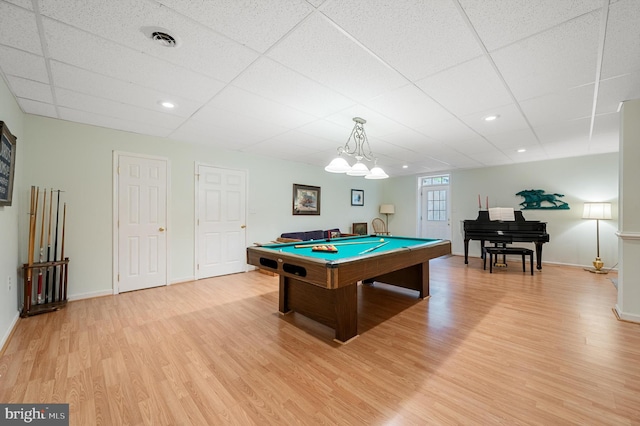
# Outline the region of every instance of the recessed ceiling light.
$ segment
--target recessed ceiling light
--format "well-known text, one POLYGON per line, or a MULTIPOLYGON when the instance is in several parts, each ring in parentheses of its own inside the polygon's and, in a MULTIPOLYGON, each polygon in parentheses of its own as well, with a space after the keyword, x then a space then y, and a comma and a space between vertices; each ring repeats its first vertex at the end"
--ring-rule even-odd
POLYGON ((171 109, 175 107, 175 106, 176 105, 171 102, 167 101, 164 101, 160 102, 160 105, 168 109, 171 109))
POLYGON ((523 149, 518 149, 517 152, 520 153, 526 152, 526 149, 522 148, 523 149))
POLYGON ((402 168, 404 169, 406 169, 410 166, 406 165, 403 165, 402 168))
POLYGON ((487 115, 489 116, 485 116, 484 119, 486 121, 493 121, 499 118, 501 116, 497 115, 487 115))

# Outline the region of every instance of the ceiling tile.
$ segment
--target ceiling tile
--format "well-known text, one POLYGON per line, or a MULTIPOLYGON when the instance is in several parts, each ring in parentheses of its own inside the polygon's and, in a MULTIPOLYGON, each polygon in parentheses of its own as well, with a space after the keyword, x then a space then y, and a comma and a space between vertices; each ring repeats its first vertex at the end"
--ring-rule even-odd
POLYGON ((570 150, 573 145, 575 149, 575 155, 588 155, 590 119, 582 119, 580 120, 575 120, 537 127, 536 130, 537 135, 544 148, 549 154, 551 158, 555 158, 558 154, 562 154, 561 157, 566 157, 563 152, 565 150, 570 150))
POLYGON ((255 94, 233 86, 228 86, 215 96, 213 100, 208 103, 208 106, 218 108, 223 110, 240 114, 256 119, 267 121, 271 123, 289 128, 296 128, 317 120, 318 119, 314 116, 255 94))
POLYGON ((126 46, 172 64, 228 82, 258 57, 257 53, 206 28, 202 25, 195 24, 191 19, 175 13, 166 7, 156 3, 131 0, 106 1, 102 0, 83 0, 80 5, 73 2, 62 2, 58 0, 40 0, 40 10, 43 15, 103 38, 112 43, 126 46), (147 36, 152 32, 149 28, 164 29, 178 41, 178 48, 169 48, 153 41, 147 36))
POLYGON ((173 129, 181 124, 185 119, 164 113, 124 104, 120 102, 94 97, 65 89, 59 88, 55 90, 56 94, 56 99, 59 106, 66 107, 70 109, 78 109, 86 111, 90 111, 94 114, 149 125, 154 125, 166 129, 173 129))
POLYGON ((589 152, 593 154, 615 152, 619 152, 620 128, 620 115, 617 113, 610 113, 596 116, 594 124, 593 134, 589 144, 589 152))
POLYGON ((513 103, 513 99, 487 58, 479 57, 416 82, 417 85, 454 115, 461 116, 513 103))
POLYGON ((10 3, 23 8, 26 9, 33 11, 33 4, 32 0, 3 0, 9 3, 10 3))
POLYGON ((452 114, 417 87, 412 84, 408 84, 403 87, 388 92, 370 101, 362 104, 397 122, 411 127, 436 125, 436 124, 453 118, 452 114))
POLYGON ((2 20, 0 27, 0 44, 22 50, 39 55, 43 54, 40 42, 39 32, 36 23, 34 13, 16 6, 4 2, 0 2, 0 16, 2 20))
POLYGON ((602 68, 602 78, 607 78, 621 75, 626 73, 630 70, 640 70, 640 6, 637 0, 621 0, 611 5, 608 19, 602 68))
POLYGON ((114 117, 109 117, 88 112, 63 107, 59 107, 60 115, 61 119, 70 121, 119 130, 153 136, 165 137, 169 135, 169 130, 159 126, 130 121, 114 117))
POLYGON ((19 76, 28 79, 45 83, 49 83, 49 78, 47 72, 44 57, 5 46, 0 45, 0 69, 7 75, 19 76))
POLYGON ((385 0, 354 0, 350 1, 330 0, 321 8, 322 12, 391 66, 413 81, 417 80, 480 55, 482 51, 453 3, 448 1, 428 1, 396 0, 391 3, 385 0))
POLYGON ((598 49, 598 33, 600 22, 598 13, 590 13, 544 32, 498 50, 491 54, 497 66, 516 98, 520 101, 593 82, 595 78, 598 49))
POLYGON ((28 99, 17 98, 17 101, 21 108, 25 113, 30 114, 44 116, 49 117, 58 118, 55 106, 51 104, 32 100, 28 99))
POLYGON ((312 15, 269 52, 268 56, 282 64, 352 99, 363 101, 370 99, 384 92, 406 84, 406 80, 396 72, 362 49, 327 20, 317 15, 312 15))
POLYGON ((205 122, 217 130, 224 130, 225 134, 232 134, 236 129, 241 131, 241 136, 247 139, 246 144, 258 142, 286 132, 291 129, 285 127, 237 113, 223 110, 209 106, 205 106, 193 115, 192 121, 205 122))
POLYGON ((424 126, 420 125, 415 127, 415 130, 433 139, 445 142, 461 139, 472 139, 478 135, 476 132, 458 118, 454 118, 424 126))
POLYGON ((52 104, 53 102, 51 87, 47 84, 12 76, 8 76, 7 79, 13 93, 18 97, 42 102, 52 104))
POLYGON ((221 128, 214 124, 206 121, 193 120, 189 120, 177 129, 170 133, 170 137, 175 140, 186 140, 195 143, 229 150, 238 151, 259 142, 264 138, 255 135, 255 133, 245 133, 246 126, 242 128, 232 129, 234 128, 221 128))
POLYGON ((347 107, 354 104, 353 101, 271 60, 263 58, 256 62, 253 66, 235 80, 233 85, 276 102, 302 111, 318 117, 323 117, 333 112, 347 107))
POLYGON ((554 122, 572 120, 587 117, 591 114, 594 94, 594 84, 590 84, 557 92, 520 102, 521 107, 530 123, 534 126, 540 126, 547 125, 554 122))
POLYGON ((512 104, 469 115, 460 119, 479 134, 484 136, 488 136, 515 130, 526 129, 528 125, 517 106, 512 104), (498 119, 491 121, 483 120, 487 115, 499 115, 498 119))
POLYGON ((312 7, 306 2, 302 0, 270 0, 266 2, 262 0, 220 0, 212 2, 181 0, 157 0, 162 4, 208 27, 213 29, 239 43, 250 47, 260 52, 264 52, 297 25, 299 21, 313 11, 312 7))
POLYGON ((534 1, 526 0, 459 0, 461 5, 486 48, 490 51, 549 29, 564 22, 601 8, 603 4, 602 0, 538 0, 534 1))
POLYGON ((201 107, 203 103, 190 100, 171 94, 140 86, 133 83, 112 78, 55 61, 51 61, 51 67, 52 77, 55 87, 67 89, 93 96, 148 109, 154 109, 160 112, 185 118, 191 116, 197 109, 201 107), (159 103, 166 100, 175 103, 175 108, 168 110, 161 107, 159 103))
POLYGON ((628 100, 640 99, 640 70, 629 74, 625 74, 619 77, 601 81, 598 94, 597 110, 597 114, 610 113, 617 112, 620 102, 628 100))
POLYGON ((125 81, 129 81, 147 88, 163 91, 194 100, 204 101, 209 99, 223 87, 223 83, 213 79, 149 56, 137 51, 111 43, 107 40, 70 27, 50 19, 44 18, 45 35, 52 59, 97 73, 110 76, 125 81))
MULTIPOLYGON (((325 150, 332 145, 332 142, 303 133, 294 130, 271 138, 264 142, 247 147, 242 151, 268 156, 273 156, 284 159, 293 160, 302 156, 314 155, 320 151, 325 150)), ((325 162, 327 163, 322 162, 325 166, 329 161, 325 162)))
POLYGON ((541 145, 532 130, 527 128, 527 129, 516 130, 492 135, 488 137, 489 142, 497 148, 502 150, 505 152, 511 151, 515 152, 519 149, 523 148, 528 149, 532 147, 540 147, 541 145))

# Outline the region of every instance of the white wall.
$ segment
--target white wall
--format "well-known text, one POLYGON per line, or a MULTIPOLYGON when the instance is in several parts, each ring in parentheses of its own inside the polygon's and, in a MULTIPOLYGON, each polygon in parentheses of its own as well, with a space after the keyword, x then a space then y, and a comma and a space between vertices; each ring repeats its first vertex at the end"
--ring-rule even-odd
MULTIPOLYGON (((570 205, 570 210, 523 210, 524 219, 546 221, 550 242, 543 245, 543 261, 564 264, 590 266, 596 255, 596 222, 581 219, 584 201, 608 201, 613 203, 613 221, 600 221, 600 254, 607 268, 612 267, 618 262, 617 219, 618 173, 618 153, 597 155, 458 171, 451 172, 452 234, 452 250, 454 254, 464 254, 461 220, 476 218, 478 213, 478 195, 481 195, 483 209, 488 195, 490 207, 513 207, 518 210, 524 198, 514 195, 523 189, 542 189, 549 193, 559 193, 564 195, 561 199, 570 205)), ((417 176, 390 179, 384 186, 383 201, 396 204, 396 213, 390 221, 390 227, 395 234, 417 235, 417 176)), ((470 245, 470 256, 480 256, 479 243, 472 241, 470 245)))
POLYGON ((69 276, 69 298, 75 298, 110 293, 112 286, 112 151, 134 152, 169 158, 171 170, 171 222, 168 227, 171 262, 171 283, 194 278, 194 166, 196 162, 222 167, 243 169, 248 172, 248 199, 247 244, 271 241, 284 232, 338 227, 344 232, 349 232, 353 222, 370 222, 375 215, 379 202, 377 193, 380 182, 327 173, 321 168, 189 144, 179 143, 162 138, 141 135, 33 116, 25 116, 25 133, 29 143, 24 184, 20 191, 28 191, 29 185, 64 189, 63 198, 67 203, 67 228, 65 232, 65 254, 70 257, 69 276), (292 216, 292 185, 295 183, 321 187, 321 216, 292 216), (364 207, 350 206, 352 188, 365 190, 364 207))
POLYGON ((23 115, 3 80, 0 77, 0 121, 4 121, 13 135, 17 137, 16 146, 16 163, 14 181, 13 201, 11 206, 0 206, 0 350, 4 344, 14 324, 18 319, 18 292, 21 288, 18 281, 19 277, 18 270, 20 268, 21 262, 18 256, 21 246, 26 249, 26 243, 21 245, 18 232, 18 226, 20 213, 29 212, 29 196, 22 197, 19 189, 22 183, 22 176, 24 168, 25 151, 26 143, 23 137, 23 115), (8 288, 11 281, 11 289, 8 288))

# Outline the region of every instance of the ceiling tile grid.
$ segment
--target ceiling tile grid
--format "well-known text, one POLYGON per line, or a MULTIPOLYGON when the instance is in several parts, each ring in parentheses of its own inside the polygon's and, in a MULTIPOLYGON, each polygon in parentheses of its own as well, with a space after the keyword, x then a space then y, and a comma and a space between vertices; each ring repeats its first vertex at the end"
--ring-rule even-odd
POLYGON ((636 0, 407 0, 269 0, 233 0, 203 1, 181 0, 0 0, 0 74, 24 112, 131 132, 171 138, 175 143, 188 142, 282 158, 322 167, 346 141, 353 127, 352 117, 363 117, 373 152, 386 172, 395 176, 616 151, 618 142, 617 108, 621 101, 640 98, 640 9, 636 0), (175 48, 162 46, 149 39, 150 28, 165 30, 178 40, 175 48), (170 111, 160 106, 161 100, 176 104, 170 111), (493 113, 501 116, 491 123, 482 120, 493 113))

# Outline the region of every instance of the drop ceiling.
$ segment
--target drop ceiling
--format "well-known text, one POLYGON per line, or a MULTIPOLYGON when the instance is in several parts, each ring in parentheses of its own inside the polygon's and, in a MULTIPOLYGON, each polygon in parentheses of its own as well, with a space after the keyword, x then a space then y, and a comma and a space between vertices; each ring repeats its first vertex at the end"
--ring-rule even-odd
POLYGON ((356 116, 366 119, 365 129, 378 163, 391 176, 500 165, 618 151, 619 103, 640 97, 640 6, 637 0, 263 0, 190 1, 186 0, 0 0, 0 72, 24 113, 161 137, 324 167, 346 141, 356 116), (160 29, 176 38, 176 47, 167 47, 150 39, 149 34, 160 29), (159 103, 172 101, 176 107, 168 111, 159 103), (484 117, 497 114, 499 118, 488 123, 484 117))

